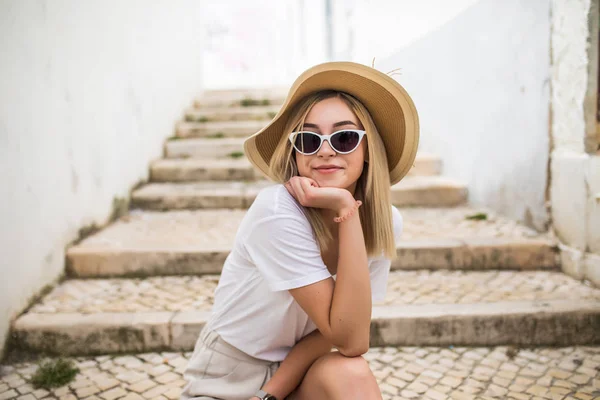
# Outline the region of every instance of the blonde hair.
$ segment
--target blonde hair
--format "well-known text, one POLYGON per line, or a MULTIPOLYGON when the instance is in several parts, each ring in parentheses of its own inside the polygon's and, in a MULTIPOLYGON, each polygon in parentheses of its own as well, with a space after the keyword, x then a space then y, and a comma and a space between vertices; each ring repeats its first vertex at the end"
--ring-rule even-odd
MULTIPOLYGON (((271 176, 281 183, 285 183, 294 176, 300 176, 294 154, 295 150, 288 139, 289 134, 294 131, 302 130, 307 115, 315 104, 325 99, 335 97, 339 98, 345 102, 361 123, 366 133, 364 140, 368 138, 367 153, 362 173, 358 179, 354 196, 356 200, 361 200, 363 204, 359 209, 359 213, 368 256, 378 257, 383 253, 387 259, 396 259, 396 254, 391 205, 390 180, 386 151, 383 142, 369 113, 362 103, 347 93, 330 90, 326 90, 308 95, 297 103, 288 113, 288 118, 278 144, 272 156, 269 167, 271 176)), ((327 250, 333 237, 331 232, 317 208, 301 207, 313 229, 314 234, 322 252, 327 250)))

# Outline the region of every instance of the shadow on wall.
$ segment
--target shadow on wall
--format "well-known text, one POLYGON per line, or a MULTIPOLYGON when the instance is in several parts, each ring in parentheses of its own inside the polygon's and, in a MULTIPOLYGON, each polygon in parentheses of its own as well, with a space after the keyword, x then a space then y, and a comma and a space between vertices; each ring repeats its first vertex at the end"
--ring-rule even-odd
POLYGON ((549 121, 550 60, 549 53, 550 31, 550 0, 523 1, 517 0, 502 1, 482 0, 469 8, 443 26, 398 51, 387 59, 376 62, 376 68, 383 71, 400 68, 401 75, 393 75, 413 97, 420 115, 422 131, 419 151, 436 153, 444 161, 444 175, 463 180, 469 186, 470 203, 490 207, 514 219, 522 221, 539 230, 546 230, 548 215, 545 204, 549 150, 549 121))

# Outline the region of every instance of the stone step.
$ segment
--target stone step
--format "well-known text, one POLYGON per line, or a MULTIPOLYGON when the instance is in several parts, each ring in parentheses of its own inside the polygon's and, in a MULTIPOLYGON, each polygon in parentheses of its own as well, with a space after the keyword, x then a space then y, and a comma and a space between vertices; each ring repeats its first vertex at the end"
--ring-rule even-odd
MULTIPOLYGON (((382 393, 382 400, 399 400, 421 398, 470 400, 507 398, 525 400, 548 399, 597 399, 600 384, 598 373, 600 366, 600 346, 539 347, 528 349, 511 346, 477 347, 450 346, 441 347, 386 346, 370 348, 364 355, 382 393)), ((19 396, 23 399, 74 399, 79 398, 112 400, 118 398, 125 400, 156 398, 178 400, 187 381, 184 372, 193 352, 166 352, 162 351, 127 355, 109 354, 71 358, 80 372, 73 381, 60 387, 46 390, 33 388, 28 382, 38 368, 38 360, 8 362, 1 366, 4 373, 0 375, 0 400, 19 396)))
POLYGON ((167 140, 164 146, 165 158, 196 158, 209 159, 222 158, 231 159, 246 158, 243 149, 243 143, 245 139, 232 137, 225 137, 221 138, 194 138, 171 140, 167 140))
MULTIPOLYGON (((151 183, 144 186, 132 193, 131 203, 134 208, 141 208, 151 210, 200 209, 228 208, 248 208, 252 203, 261 189, 274 184, 270 181, 258 180, 256 181, 218 181, 183 183, 151 183)), ((464 204, 467 199, 467 189, 465 185, 448 178, 435 176, 408 176, 391 188, 393 204, 400 207, 414 206, 435 207, 449 207, 464 204)))
POLYGON ((216 90, 204 92, 202 96, 196 99, 193 106, 197 108, 212 107, 226 107, 249 106, 255 106, 259 105, 263 106, 276 105, 280 105, 284 102, 287 95, 288 88, 270 88, 266 89, 250 89, 228 90, 216 90))
POLYGON ((158 160, 152 163, 150 169, 150 180, 154 182, 184 182, 207 181, 231 181, 264 179, 260 173, 254 168, 245 156, 241 158, 204 159, 200 158, 184 159, 164 159, 158 160))
POLYGON ((214 138, 225 137, 246 138, 257 132, 267 125, 268 121, 262 120, 245 120, 241 121, 227 121, 205 122, 191 122, 181 121, 177 123, 175 136, 168 142, 177 142, 179 138, 183 138, 200 137, 209 139, 214 138))
MULTIPOLYGON (((561 346, 600 343, 600 289, 586 285, 560 272, 542 271, 486 271, 482 272, 448 271, 392 271, 390 275, 385 301, 374 305, 371 338, 371 346, 493 346, 498 345, 543 346, 561 346)), ((159 277, 140 279, 67 280, 55 288, 15 322, 12 334, 20 348, 62 354, 92 354, 165 350, 190 351, 209 315, 219 275, 200 277, 159 277)))
MULTIPOLYGON (((251 164, 244 155, 244 157, 236 158, 229 157, 220 159, 208 158, 166 159, 157 160, 151 164, 150 173, 150 179, 154 182, 183 182, 206 181, 212 180, 219 181, 242 180, 251 180, 264 179, 258 170, 254 169, 251 164)), ((441 171, 441 161, 438 157, 427 154, 418 154, 413 167, 409 172, 408 176, 428 176, 439 175, 441 171)), ((218 149, 214 148, 215 153, 221 153, 218 149)))
MULTIPOLYGON (((67 270, 70 276, 90 278, 106 277, 173 275, 195 275, 220 273, 222 266, 232 247, 239 226, 245 214, 245 210, 210 210, 157 212, 133 212, 67 250, 67 270)), ((392 262, 392 269, 464 269, 469 270, 514 269, 530 270, 559 268, 559 261, 555 243, 546 234, 540 234, 513 221, 502 217, 491 211, 479 208, 459 207, 434 209, 422 208, 400 208, 404 223, 404 230, 397 250, 398 258, 392 262), (469 220, 465 218, 476 214, 487 214, 487 220, 469 220)))
POLYGON ((229 121, 259 120, 264 121, 268 121, 272 119, 280 109, 280 105, 273 105, 269 106, 255 106, 219 107, 206 107, 199 109, 195 108, 191 108, 185 111, 185 121, 199 123, 206 122, 229 121))
MULTIPOLYGON (((242 158, 246 158, 243 147, 244 138, 239 138, 226 137, 222 138, 191 138, 172 140, 168 140, 165 144, 165 157, 169 159, 173 158, 182 159, 196 158, 206 160, 217 159, 222 158, 230 160, 236 160, 242 158)), ((414 168, 418 169, 417 175, 437 175, 441 174, 442 164, 441 158, 436 155, 418 152, 414 168)))

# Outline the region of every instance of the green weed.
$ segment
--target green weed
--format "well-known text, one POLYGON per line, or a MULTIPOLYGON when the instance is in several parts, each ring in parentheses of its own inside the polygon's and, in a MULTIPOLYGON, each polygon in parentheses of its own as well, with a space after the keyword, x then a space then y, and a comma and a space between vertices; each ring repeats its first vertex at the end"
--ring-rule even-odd
POLYGON ((79 370, 71 360, 67 360, 62 358, 52 359, 41 363, 35 373, 32 377, 30 382, 34 387, 38 388, 42 387, 48 389, 63 386, 72 381, 79 372, 79 370))
POLYGON ((236 159, 244 156, 244 153, 239 151, 237 151, 230 153, 228 156, 236 159))
POLYGON ((487 214, 485 213, 477 213, 466 217, 467 220, 487 220, 487 214))

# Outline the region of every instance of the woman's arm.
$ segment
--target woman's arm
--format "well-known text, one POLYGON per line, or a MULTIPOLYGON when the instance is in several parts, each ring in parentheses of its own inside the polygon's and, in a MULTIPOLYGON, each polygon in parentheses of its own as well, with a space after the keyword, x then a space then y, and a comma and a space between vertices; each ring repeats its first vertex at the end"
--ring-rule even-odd
POLYGON ((301 382, 311 365, 320 357, 330 352, 332 348, 331 343, 327 341, 319 331, 315 330, 303 338, 293 347, 270 380, 264 385, 262 389, 273 395, 278 399, 285 399, 301 382))
MULTIPOLYGON (((331 278, 306 286, 289 290, 291 294, 316 325, 325 338, 338 348, 343 355, 351 357, 360 355, 368 352, 372 303, 368 261, 359 215, 356 211, 351 217, 339 224, 339 250, 336 282, 331 278)), ((342 215, 355 204, 352 198, 352 203, 348 203, 340 209, 338 215, 342 215)))

